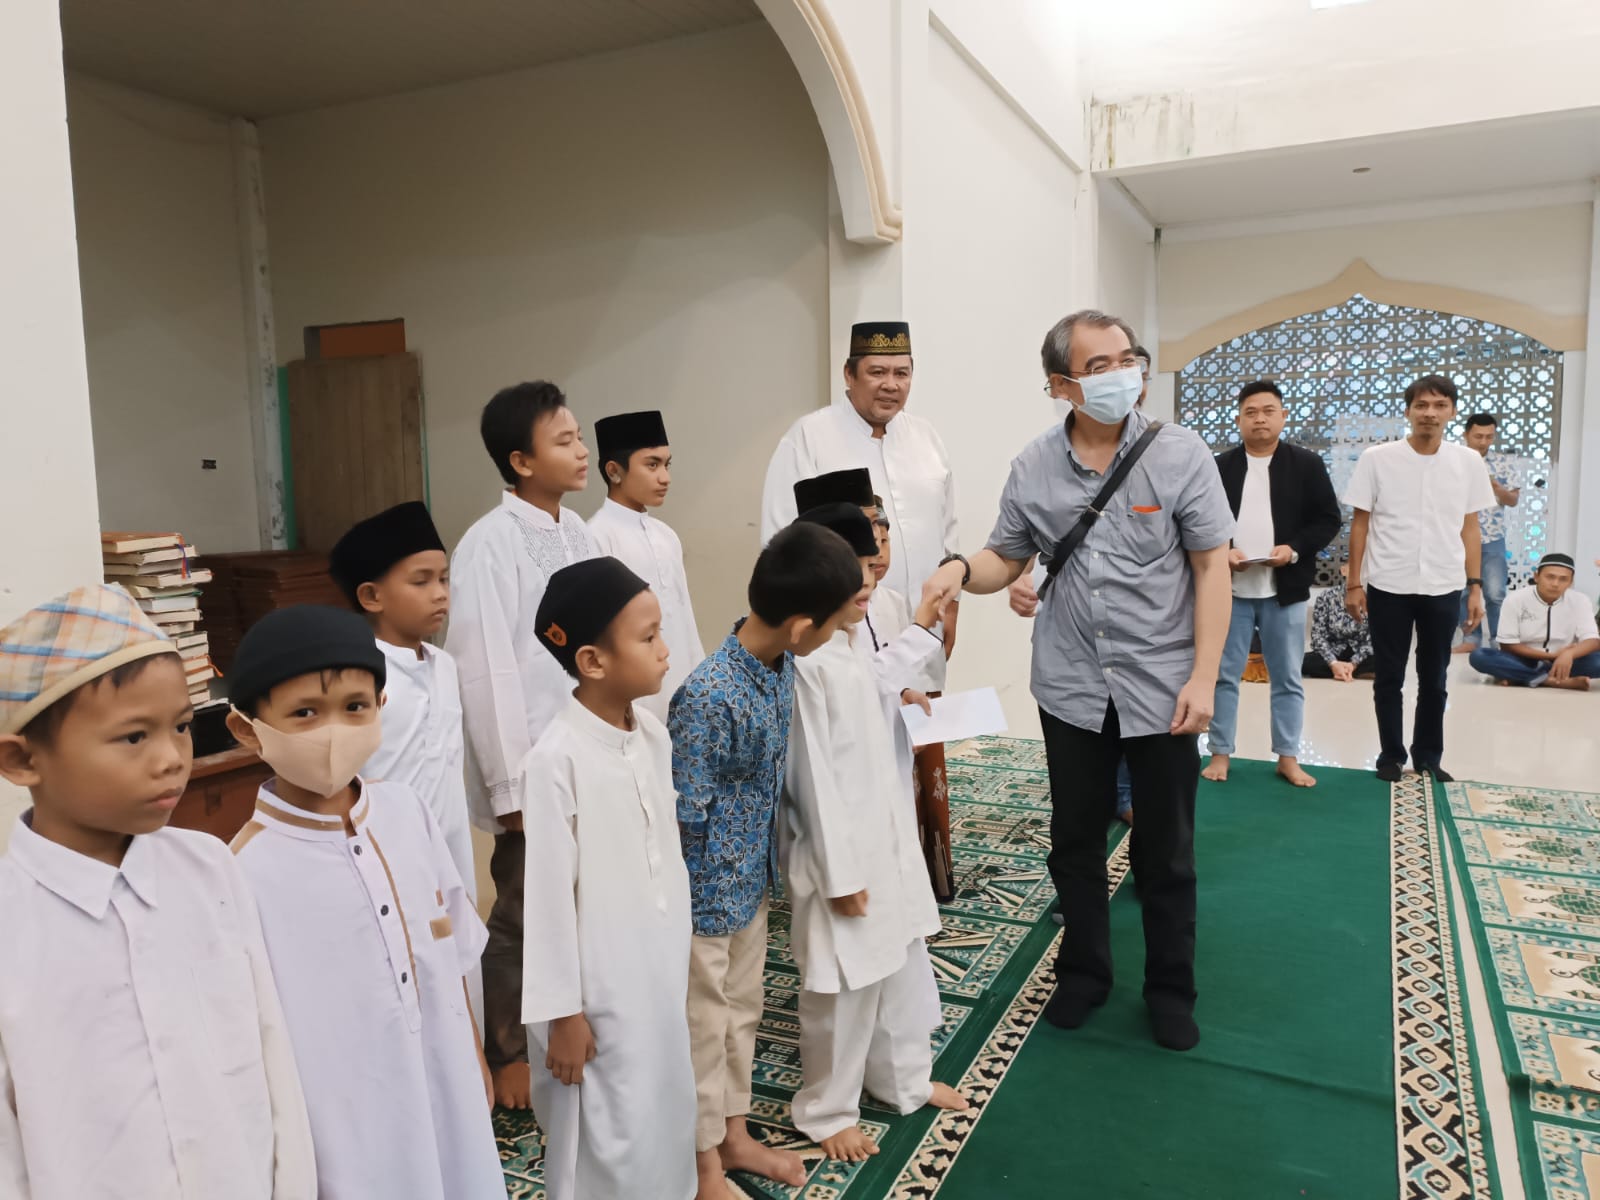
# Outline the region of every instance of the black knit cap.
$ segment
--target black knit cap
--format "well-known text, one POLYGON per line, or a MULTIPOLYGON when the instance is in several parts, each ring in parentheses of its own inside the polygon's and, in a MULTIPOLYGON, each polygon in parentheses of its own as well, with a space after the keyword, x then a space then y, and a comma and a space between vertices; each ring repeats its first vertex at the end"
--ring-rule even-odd
POLYGON ((274 610, 255 623, 241 639, 226 679, 230 704, 248 714, 275 686, 302 675, 336 669, 358 669, 371 672, 380 695, 386 682, 386 660, 365 620, 354 612, 328 606, 300 605, 274 610))
POLYGON ((870 473, 867 468, 852 468, 834 471, 798 481, 792 486, 798 512, 805 512, 823 505, 842 502, 864 507, 875 504, 870 473))
POLYGON ((877 539, 872 523, 863 513, 860 506, 846 502, 834 502, 809 509, 801 513, 797 522, 819 524, 839 534, 858 557, 875 557, 879 550, 877 539))
POLYGON ((537 610, 536 628, 539 641, 569 675, 576 675, 575 660, 578 652, 584 645, 595 645, 625 606, 649 587, 646 582, 614 557, 600 557, 574 563, 555 572, 550 578, 537 610))
POLYGON ((641 449, 668 446, 669 442, 661 412, 652 410, 619 414, 602 418, 595 422, 594 429, 599 460, 602 465, 607 462, 616 461, 625 469, 632 454, 641 449))
POLYGON ((418 500, 397 505, 357 523, 339 539, 329 554, 329 572, 344 593, 356 604, 356 592, 362 584, 379 580, 395 565, 411 555, 432 550, 444 551, 445 547, 425 505, 418 500))

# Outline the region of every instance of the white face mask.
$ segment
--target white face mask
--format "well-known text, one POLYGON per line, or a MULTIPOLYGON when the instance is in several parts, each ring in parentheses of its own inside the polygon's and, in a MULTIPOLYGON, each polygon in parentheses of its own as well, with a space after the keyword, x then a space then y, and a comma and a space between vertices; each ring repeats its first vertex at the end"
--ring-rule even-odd
POLYGON ((1110 425, 1118 424, 1132 412, 1144 387, 1141 369, 1137 365, 1082 377, 1077 380, 1085 400, 1080 407, 1084 415, 1100 423, 1110 425))
POLYGON ((294 785, 325 799, 334 795, 350 784, 381 744, 382 732, 381 722, 377 720, 361 725, 333 723, 300 733, 287 733, 260 721, 247 718, 260 743, 260 756, 276 774, 294 785))

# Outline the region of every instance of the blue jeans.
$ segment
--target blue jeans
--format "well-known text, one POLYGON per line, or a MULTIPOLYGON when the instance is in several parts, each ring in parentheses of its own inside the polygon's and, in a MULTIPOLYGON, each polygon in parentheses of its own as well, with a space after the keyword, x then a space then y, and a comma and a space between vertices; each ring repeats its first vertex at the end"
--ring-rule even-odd
MULTIPOLYGON (((1471 653, 1470 665, 1480 673, 1525 687, 1548 673, 1550 663, 1531 660, 1497 648, 1479 648, 1471 653)), ((1571 673, 1573 677, 1600 678, 1600 651, 1574 660, 1571 673)))
POLYGON ((1120 818, 1132 810, 1132 786, 1131 775, 1127 760, 1124 756, 1119 763, 1116 779, 1117 796, 1116 815, 1120 818))
POLYGON ((1235 597, 1215 694, 1215 711, 1210 728, 1210 749, 1213 754, 1230 755, 1234 754, 1240 680, 1248 658, 1253 637, 1259 631, 1262 653, 1270 675, 1270 698, 1273 753, 1280 757, 1298 757, 1304 716, 1304 693, 1301 671, 1305 650, 1306 601, 1281 607, 1275 597, 1252 599, 1235 597))
MULTIPOLYGON (((1509 582, 1509 564, 1505 539, 1482 542, 1481 573, 1486 614, 1484 623, 1464 638, 1468 643, 1481 646, 1485 644, 1484 632, 1487 628, 1490 647, 1498 633, 1498 625, 1509 582)), ((1469 587, 1463 591, 1460 606, 1460 624, 1464 627, 1467 618, 1468 598, 1471 592, 1469 587)))

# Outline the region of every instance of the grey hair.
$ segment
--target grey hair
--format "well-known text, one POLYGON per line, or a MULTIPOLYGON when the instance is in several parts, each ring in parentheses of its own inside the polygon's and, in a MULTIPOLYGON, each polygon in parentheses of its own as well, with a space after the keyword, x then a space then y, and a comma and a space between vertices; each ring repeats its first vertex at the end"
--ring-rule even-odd
POLYGON ((1085 309, 1070 314, 1056 323, 1045 337, 1041 353, 1045 375, 1069 375, 1073 331, 1079 324, 1094 328, 1118 327, 1126 334, 1130 347, 1136 346, 1138 340, 1133 328, 1124 320, 1095 309, 1085 309))

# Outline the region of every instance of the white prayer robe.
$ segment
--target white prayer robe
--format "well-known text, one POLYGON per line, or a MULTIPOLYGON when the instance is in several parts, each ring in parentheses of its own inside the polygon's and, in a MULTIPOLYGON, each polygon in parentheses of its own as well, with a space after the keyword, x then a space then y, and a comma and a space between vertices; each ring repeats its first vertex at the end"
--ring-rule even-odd
POLYGON ((938 933, 940 922, 918 838, 910 775, 898 765, 866 629, 840 632, 813 654, 795 660, 795 698, 780 847, 792 909, 792 944, 806 990, 828 993, 865 988, 897 972, 906 963, 908 943, 938 933), (865 917, 836 917, 828 900, 864 890, 870 893, 865 917))
POLYGON ((634 731, 619 730, 590 712, 574 696, 522 765, 522 801, 528 848, 525 891, 523 1007, 533 1067, 533 1109, 547 1136, 544 1164, 548 1200, 688 1200, 696 1193, 695 1142, 696 1094, 686 1013, 691 929, 689 882, 678 835, 669 737, 663 724, 636 705, 634 731), (578 1085, 564 1086, 543 1067, 549 1043, 549 1021, 581 1012, 587 1017, 598 1050, 578 1085))
POLYGON ((506 490, 499 506, 470 526, 451 559, 451 615, 445 646, 458 666, 467 747, 469 808, 475 824, 489 833, 502 831, 496 818, 518 811, 518 766, 572 692, 573 681, 537 639, 536 614, 550 576, 562 567, 595 556, 583 519, 567 508, 560 508, 560 522, 506 490))
POLYGON ((867 617, 860 630, 875 646, 880 676, 887 669, 899 683, 892 693, 898 701, 899 691, 909 688, 927 693, 940 691, 943 681, 943 644, 940 638, 920 630, 905 644, 916 648, 908 656, 906 647, 884 659, 884 652, 899 639, 901 634, 913 628, 914 609, 905 596, 881 582, 872 593, 867 617), (939 649, 937 654, 923 642, 930 642, 939 649))
MULTIPOLYGON (((797 481, 836 470, 866 467, 871 474, 873 490, 883 501, 894 541, 894 553, 884 583, 905 596, 917 596, 944 556, 958 549, 953 476, 945 446, 931 423, 905 410, 888 423, 883 439, 873 438, 871 426, 858 415, 846 396, 840 396, 832 405, 802 417, 785 433, 769 463, 763 495, 761 537, 764 543, 797 517, 792 487, 797 481)), ((943 662, 934 666, 935 690, 942 690, 945 670, 943 662)))
POLYGON ((169 1200, 314 1200, 317 1190, 311 1134, 291 1044, 250 890, 225 846, 208 835, 172 828, 134 837, 118 869, 35 835, 26 814, 18 819, 0 872, 0 1194, 11 1200, 78 1200, 111 1195, 169 1200))
POLYGON ((379 750, 366 765, 363 773, 373 780, 407 784, 425 802, 434 816, 470 900, 476 905, 476 875, 464 771, 464 738, 458 674, 453 657, 446 651, 424 643, 421 658, 409 649, 377 640, 389 667, 382 716, 383 739, 379 750))
POLYGON ((362 782, 348 837, 342 821, 296 809, 277 797, 270 782, 259 791, 256 812, 232 843, 239 866, 254 890, 310 1112, 321 1200, 355 1200, 390 1196, 416 1200, 504 1200, 505 1188, 463 983, 486 942, 486 931, 466 893, 440 831, 423 801, 402 783, 362 782))
POLYGON ((668 670, 659 693, 636 701, 665 723, 671 698, 692 670, 706 657, 695 620, 685 570, 681 541, 675 531, 655 517, 632 510, 608 498, 586 524, 597 554, 616 557, 649 584, 662 609, 662 633, 670 654, 668 670))

